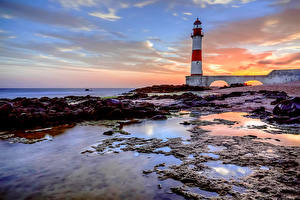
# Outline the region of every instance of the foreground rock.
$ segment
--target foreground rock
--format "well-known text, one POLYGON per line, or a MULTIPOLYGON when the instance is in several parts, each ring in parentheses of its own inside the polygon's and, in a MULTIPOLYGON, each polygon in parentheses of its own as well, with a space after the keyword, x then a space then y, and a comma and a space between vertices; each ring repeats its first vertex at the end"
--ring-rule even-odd
POLYGON ((79 97, 51 98, 44 97, 39 99, 35 98, 17 98, 12 100, 6 99, 0 100, 0 130, 18 129, 44 127, 53 126, 70 123, 74 123, 86 120, 115 119, 151 118, 151 117, 160 115, 161 117, 169 113, 160 109, 150 103, 140 102, 134 102, 129 100, 107 99, 96 97, 85 96, 87 97, 79 97))
POLYGON ((22 129, 46 127, 79 122, 87 120, 116 119, 129 119, 140 118, 165 119, 167 114, 172 111, 191 110, 198 115, 232 111, 233 109, 244 112, 243 105, 249 103, 255 107, 250 110, 251 116, 277 123, 299 123, 299 98, 291 99, 285 92, 275 91, 265 91, 267 90, 244 92, 232 92, 228 94, 215 95, 211 95, 204 97, 188 92, 188 93, 169 95, 170 94, 149 96, 141 91, 152 91, 167 92, 186 89, 195 90, 202 90, 206 88, 186 86, 187 85, 175 86, 163 85, 137 89, 139 92, 132 95, 121 96, 115 99, 105 99, 98 97, 84 96, 86 97, 78 97, 72 96, 61 98, 50 98, 44 97, 39 99, 35 98, 0 99, 0 130, 22 129), (264 99, 269 99, 270 106, 275 107, 272 113, 264 107, 258 107, 264 99), (164 99, 172 99, 173 103, 165 105, 155 105, 150 101, 157 100, 162 100, 164 99), (235 104, 227 100, 229 99, 236 99, 235 104), (242 99, 253 96, 253 99, 242 99))
POLYGON ((300 123, 300 99, 299 97, 295 97, 295 98, 288 100, 281 101, 279 104, 277 104, 273 110, 274 117, 275 118, 271 119, 279 123, 300 123))

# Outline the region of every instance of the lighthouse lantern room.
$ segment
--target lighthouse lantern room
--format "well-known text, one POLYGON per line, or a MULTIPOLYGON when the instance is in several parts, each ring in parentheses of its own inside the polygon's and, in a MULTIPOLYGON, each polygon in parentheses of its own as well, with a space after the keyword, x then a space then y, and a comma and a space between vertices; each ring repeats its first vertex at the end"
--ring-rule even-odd
POLYGON ((201 76, 203 75, 202 68, 202 36, 203 38, 202 30, 201 21, 197 18, 194 24, 193 32, 191 36, 193 41, 192 46, 192 54, 191 71, 191 75, 194 76, 201 76))

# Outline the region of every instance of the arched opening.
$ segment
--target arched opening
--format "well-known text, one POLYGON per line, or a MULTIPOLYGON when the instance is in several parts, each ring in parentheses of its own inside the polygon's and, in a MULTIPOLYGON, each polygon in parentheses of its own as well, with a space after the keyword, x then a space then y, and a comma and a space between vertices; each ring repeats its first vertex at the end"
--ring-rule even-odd
POLYGON ((263 85, 263 83, 259 81, 255 80, 249 80, 251 81, 246 81, 244 84, 248 86, 254 86, 259 85, 263 85))
POLYGON ((221 87, 228 86, 230 85, 226 82, 222 80, 215 80, 217 81, 213 81, 210 85, 210 87, 221 87))

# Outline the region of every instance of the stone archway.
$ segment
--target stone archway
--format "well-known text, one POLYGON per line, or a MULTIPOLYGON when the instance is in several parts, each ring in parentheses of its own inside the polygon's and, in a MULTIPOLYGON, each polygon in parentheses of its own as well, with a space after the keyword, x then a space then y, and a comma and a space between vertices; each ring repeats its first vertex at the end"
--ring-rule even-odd
POLYGON ((244 84, 247 85, 252 86, 261 85, 265 84, 263 82, 256 80, 248 80, 250 81, 245 81, 244 84))
POLYGON ((228 82, 227 82, 223 80, 215 80, 209 83, 209 87, 218 87, 229 86, 228 82))

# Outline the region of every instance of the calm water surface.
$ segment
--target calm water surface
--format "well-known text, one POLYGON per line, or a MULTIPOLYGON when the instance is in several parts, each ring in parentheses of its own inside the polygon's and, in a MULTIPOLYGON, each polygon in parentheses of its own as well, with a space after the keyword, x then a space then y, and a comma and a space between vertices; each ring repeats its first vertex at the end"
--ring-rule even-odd
POLYGON ((124 152, 117 154, 95 155, 81 154, 82 150, 107 137, 103 136, 102 133, 107 128, 96 126, 76 126, 67 130, 63 134, 55 136, 51 141, 46 141, 30 144, 9 143, 6 141, 0 141, 0 195, 5 199, 25 199, 27 198, 38 199, 50 197, 55 199, 68 198, 101 199, 161 199, 167 196, 171 199, 184 199, 174 194, 168 194, 170 187, 180 185, 180 183, 170 179, 163 181, 159 181, 154 173, 146 176, 141 173, 145 169, 151 169, 157 164, 164 162, 168 165, 181 163, 181 161, 172 156, 166 156, 154 154, 139 154, 132 152, 124 152), (162 185, 163 189, 158 189, 158 184, 162 185))

